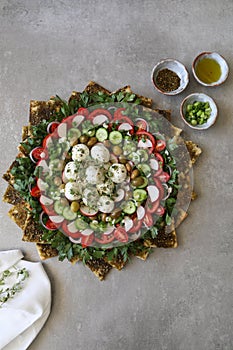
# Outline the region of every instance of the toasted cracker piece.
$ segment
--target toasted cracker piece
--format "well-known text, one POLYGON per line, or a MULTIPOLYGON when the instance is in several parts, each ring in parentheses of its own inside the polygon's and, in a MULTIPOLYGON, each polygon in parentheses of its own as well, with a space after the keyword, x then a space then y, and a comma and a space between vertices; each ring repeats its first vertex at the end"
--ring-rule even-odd
POLYGON ((85 87, 84 91, 86 91, 86 92, 91 94, 92 93, 102 92, 106 94, 110 94, 110 91, 105 88, 97 83, 93 81, 90 81, 86 87, 85 87))
POLYGON ((190 154, 192 164, 194 164, 202 152, 201 148, 198 145, 191 141, 185 141, 185 143, 190 154))
POLYGON ((102 281, 110 270, 112 269, 112 266, 108 263, 106 262, 102 259, 93 259, 86 262, 86 264, 95 275, 102 281))
POLYGON ((136 94, 137 98, 139 98, 141 101, 140 105, 141 105, 148 108, 152 108, 153 102, 154 101, 150 98, 140 95, 136 94))
POLYGON ((104 258, 105 262, 106 262, 114 268, 115 268, 120 271, 120 270, 124 269, 123 268, 127 263, 127 261, 124 261, 122 256, 119 253, 117 257, 115 258, 117 259, 112 260, 108 260, 107 257, 104 258))
POLYGON ((43 243, 42 236, 43 236, 43 232, 40 228, 38 223, 30 216, 28 216, 28 217, 25 224, 24 233, 22 239, 24 241, 28 242, 43 243))
POLYGON ((14 181, 13 175, 11 174, 11 170, 16 164, 16 160, 14 160, 12 164, 11 164, 9 168, 6 172, 7 173, 3 174, 2 178, 8 182, 9 184, 13 185, 14 181))
POLYGON ((50 244, 43 244, 37 243, 36 246, 37 250, 41 260, 45 260, 56 256, 58 255, 58 251, 54 248, 52 248, 50 244))
POLYGON ((177 241, 177 237, 175 229, 174 231, 170 232, 171 233, 160 232, 156 238, 152 239, 148 239, 144 241, 144 245, 148 247, 168 248, 176 248, 178 244, 177 241))
POLYGON ((13 206, 8 213, 9 217, 23 230, 25 227, 26 219, 27 221, 28 212, 23 204, 17 204, 13 206))
POLYGON ((196 192, 194 191, 192 191, 191 198, 191 200, 196 200, 198 196, 196 192))
POLYGON ((154 109, 153 111, 154 111, 160 114, 169 121, 171 121, 171 110, 154 109))
POLYGON ((73 265, 77 263, 79 260, 80 262, 80 257, 76 255, 72 257, 70 261, 73 265))
POLYGON ((52 99, 48 101, 43 101, 31 100, 30 103, 30 110, 29 121, 31 125, 37 125, 44 120, 48 120, 54 112, 59 110, 61 105, 60 101, 57 101, 52 99))
POLYGON ((133 93, 130 86, 128 85, 126 86, 125 86, 116 90, 112 92, 111 91, 111 95, 120 93, 121 91, 123 94, 128 93, 133 93))
POLYGON ((135 255, 136 257, 144 261, 148 258, 149 254, 149 251, 139 251, 141 252, 137 252, 135 255))
POLYGON ((20 203, 24 203, 24 201, 21 197, 19 193, 16 191, 12 185, 8 185, 8 186, 3 197, 3 201, 10 204, 15 205, 20 203))
POLYGON ((72 91, 72 93, 68 100, 68 104, 69 103, 73 100, 75 100, 79 101, 80 99, 80 95, 81 93, 80 92, 72 91))
POLYGON ((29 126, 23 126, 22 129, 22 141, 24 141, 29 135, 29 126))

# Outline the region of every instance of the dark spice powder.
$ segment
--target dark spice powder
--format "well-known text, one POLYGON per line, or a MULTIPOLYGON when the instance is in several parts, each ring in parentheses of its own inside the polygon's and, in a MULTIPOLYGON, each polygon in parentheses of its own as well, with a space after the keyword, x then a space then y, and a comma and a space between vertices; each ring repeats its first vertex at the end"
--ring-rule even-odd
POLYGON ((156 82, 159 88, 163 91, 168 92, 173 91, 179 88, 180 84, 180 79, 178 75, 173 71, 166 68, 159 71, 157 76, 156 78, 156 82))

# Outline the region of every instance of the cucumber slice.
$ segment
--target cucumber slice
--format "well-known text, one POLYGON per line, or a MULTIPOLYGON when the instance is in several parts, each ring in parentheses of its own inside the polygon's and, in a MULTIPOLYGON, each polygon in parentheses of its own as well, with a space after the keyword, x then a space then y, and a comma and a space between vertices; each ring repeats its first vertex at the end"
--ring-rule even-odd
POLYGON ((141 162, 146 162, 148 159, 149 158, 148 153, 146 150, 142 149, 141 149, 136 152, 139 154, 141 162))
POLYGON ((80 130, 75 128, 71 128, 68 132, 68 140, 70 141, 72 139, 77 139, 81 136, 81 132, 80 130))
POLYGON ((137 167, 145 176, 147 176, 151 174, 151 169, 149 165, 145 163, 141 163, 143 164, 138 164, 137 167))
POLYGON ((122 207, 124 213, 131 215, 129 214, 133 214, 136 210, 136 206, 133 201, 128 201, 123 204, 123 209, 122 207))
POLYGON ((78 230, 86 230, 84 229, 88 228, 88 223, 82 219, 80 218, 78 218, 77 220, 76 218, 75 225, 78 230))
POLYGON ((54 205, 54 209, 57 214, 62 215, 65 207, 61 202, 62 201, 58 200, 56 201, 55 201, 54 205))
POLYGON ((141 202, 145 200, 146 200, 147 196, 148 196, 146 191, 142 189, 137 189, 133 191, 133 197, 137 202, 141 202))
POLYGON ((75 220, 77 216, 77 213, 76 213, 72 211, 71 211, 70 207, 65 207, 63 210, 62 216, 63 214, 64 218, 70 221, 73 220, 75 220))
POLYGON ((102 142, 108 138, 108 133, 106 129, 102 127, 100 128, 96 131, 96 135, 95 135, 99 142, 102 142))
POLYGON ((99 223, 95 222, 91 222, 90 224, 90 228, 94 230, 94 231, 98 230, 99 226, 99 223))
POLYGON ((110 132, 109 136, 109 140, 112 144, 116 145, 121 143, 123 138, 121 132, 117 131, 114 131, 110 132))
POLYGON ((131 153, 136 151, 136 146, 134 142, 129 141, 125 142, 125 143, 123 147, 123 154, 126 155, 130 154, 131 153))

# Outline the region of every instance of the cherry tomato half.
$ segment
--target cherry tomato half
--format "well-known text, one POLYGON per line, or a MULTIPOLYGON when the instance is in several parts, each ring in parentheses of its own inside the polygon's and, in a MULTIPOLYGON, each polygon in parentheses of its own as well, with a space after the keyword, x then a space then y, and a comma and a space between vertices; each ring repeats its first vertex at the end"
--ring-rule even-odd
POLYGON ((119 108, 114 112, 114 116, 113 120, 116 121, 125 122, 131 125, 132 126, 134 125, 131 119, 125 115, 121 114, 123 113, 121 112, 125 110, 125 108, 119 108))
POLYGON ((58 122, 54 122, 56 121, 52 122, 48 125, 48 130, 47 128, 48 133, 53 133, 57 128, 60 123, 58 122))
POLYGON ((33 158, 37 160, 46 159, 48 158, 48 154, 46 150, 42 147, 37 147, 33 149, 31 153, 33 158))
POLYGON ((140 137, 144 137, 148 138, 151 142, 152 143, 152 147, 150 147, 149 151, 151 154, 154 150, 156 145, 156 142, 154 137, 151 133, 146 131, 147 130, 138 130, 136 133, 136 135, 138 135, 140 139, 140 137))
POLYGON ((147 211, 145 215, 143 220, 144 224, 148 227, 151 227, 153 224, 153 219, 151 213, 150 213, 147 211))
POLYGON ((126 231, 123 227, 120 226, 116 228, 114 232, 114 237, 120 242, 124 243, 128 242, 128 235, 126 231))
POLYGON ((163 172, 161 173, 157 176, 160 181, 164 183, 167 182, 168 182, 169 178, 170 180, 170 176, 167 172, 163 172))
POLYGON ((156 214, 159 216, 163 216, 165 212, 165 208, 161 206, 159 206, 155 213, 156 214))
POLYGON ((147 128, 147 122, 145 120, 141 119, 137 121, 136 124, 136 125, 139 129, 140 130, 145 130, 146 132, 147 128))
POLYGON ((47 206, 46 206, 42 204, 41 205, 41 206, 44 212, 49 216, 54 216, 58 214, 54 211, 54 209, 53 205, 47 206))
POLYGON ((57 225, 54 223, 49 219, 48 219, 45 224, 46 228, 49 230, 56 230, 57 229, 57 225))
POLYGON ((89 115, 89 112, 87 108, 81 107, 80 107, 77 112, 76 114, 78 115, 82 115, 86 117, 87 119, 89 115))
POLYGON ((110 112, 109 111, 105 109, 104 109, 101 108, 97 109, 93 111, 89 114, 88 119, 92 121, 96 116, 101 115, 101 114, 106 116, 107 118, 108 116, 109 121, 112 120, 112 116, 110 112))
POLYGON ((159 141, 158 139, 155 147, 155 150, 158 152, 160 152, 166 148, 166 142, 163 140, 159 139, 159 141))
POLYGON ((100 238, 95 237, 95 241, 99 243, 100 244, 106 244, 112 242, 115 238, 113 233, 107 235, 103 234, 102 235, 100 238))
POLYGON ((79 231, 72 233, 74 232, 70 232, 67 226, 68 224, 69 223, 65 220, 66 221, 63 221, 61 228, 63 232, 64 233, 68 236, 73 238, 76 239, 82 237, 81 231, 80 233, 79 231))
POLYGON ((132 228, 127 232, 129 233, 134 233, 138 232, 142 225, 142 220, 133 220, 133 224, 134 224, 132 228))

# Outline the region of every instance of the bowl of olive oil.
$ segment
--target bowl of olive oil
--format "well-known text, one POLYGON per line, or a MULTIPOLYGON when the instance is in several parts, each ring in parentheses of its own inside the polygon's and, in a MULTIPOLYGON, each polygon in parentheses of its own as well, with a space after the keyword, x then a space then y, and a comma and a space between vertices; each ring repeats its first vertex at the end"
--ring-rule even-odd
POLYGON ((215 52, 201 52, 194 60, 192 66, 192 71, 195 78, 199 83, 205 86, 212 87, 220 85, 225 82, 228 76, 229 72, 229 68, 227 63, 225 59, 219 54, 215 52))

